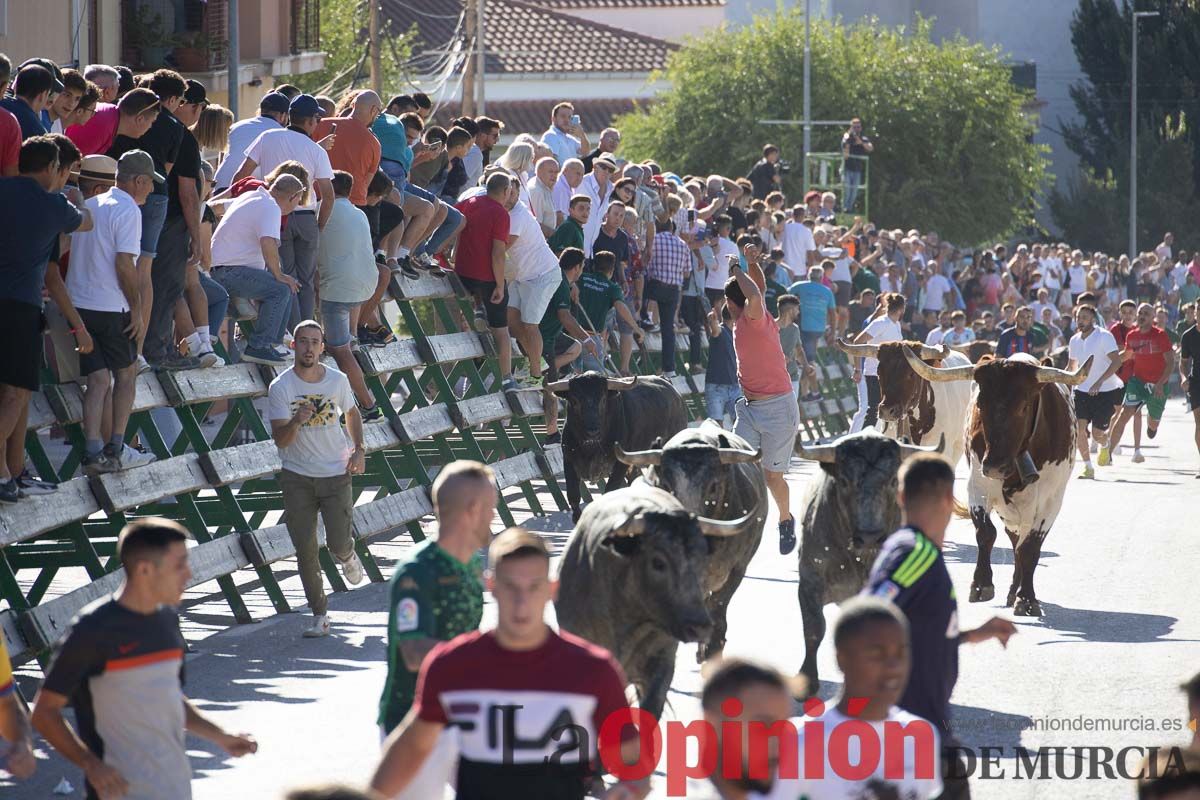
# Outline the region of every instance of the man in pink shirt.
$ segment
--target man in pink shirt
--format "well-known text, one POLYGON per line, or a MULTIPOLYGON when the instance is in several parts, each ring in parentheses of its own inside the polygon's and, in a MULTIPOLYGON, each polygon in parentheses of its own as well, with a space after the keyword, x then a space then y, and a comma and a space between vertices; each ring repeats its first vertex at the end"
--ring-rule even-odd
POLYGON ((767 311, 764 301, 765 277, 759 264, 751 259, 748 273, 741 270, 735 257, 730 257, 730 276, 723 290, 734 322, 733 340, 738 364, 738 377, 744 396, 737 400, 734 433, 744 438, 753 447, 761 450, 766 483, 779 511, 779 545, 781 554, 789 554, 796 545, 795 521, 790 511, 789 490, 784 477, 789 465, 799 424, 799 412, 781 346, 777 322, 767 311))
POLYGON ((83 155, 104 154, 111 146, 115 138, 120 119, 120 113, 117 105, 106 103, 98 103, 92 116, 84 125, 71 125, 66 128, 65 134, 80 150, 83 155))

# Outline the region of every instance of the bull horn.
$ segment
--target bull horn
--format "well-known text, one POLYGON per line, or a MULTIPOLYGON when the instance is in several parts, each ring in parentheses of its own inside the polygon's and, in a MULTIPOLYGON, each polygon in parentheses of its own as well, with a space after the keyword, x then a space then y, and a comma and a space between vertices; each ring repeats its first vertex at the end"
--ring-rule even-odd
POLYGON ((910 366, 920 377, 931 382, 945 382, 972 379, 974 375, 975 365, 971 365, 943 368, 936 368, 927 364, 919 358, 908 348, 903 348, 904 355, 910 366))
POLYGON ((937 347, 933 347, 925 345, 921 345, 920 357, 923 359, 935 359, 944 360, 950 353, 950 348, 947 344, 942 344, 937 347))
POLYGON ((851 357, 861 357, 878 358, 879 346, 871 344, 852 344, 838 337, 836 344, 838 348, 851 357))
POLYGON ((701 516, 697 516, 697 521, 703 534, 707 536, 720 537, 728 537, 737 535, 746 524, 756 515, 756 511, 752 511, 738 520, 720 520, 701 516))
POLYGON ((650 466, 657 466, 661 464, 662 453, 661 449, 655 449, 625 452, 619 444, 614 444, 615 454, 618 461, 629 466, 641 467, 650 466))
POLYGON ((607 389, 610 391, 624 391, 633 388, 637 383, 639 377, 635 375, 630 378, 624 379, 617 379, 611 378, 607 379, 607 389))
POLYGON ((620 526, 612 531, 611 536, 618 537, 628 537, 639 536, 645 532, 646 525, 646 521, 642 513, 630 518, 620 526))
POLYGON ((1037 380, 1041 383, 1049 383, 1053 382, 1076 386, 1085 381, 1090 371, 1094 356, 1089 356, 1087 360, 1073 372, 1052 367, 1038 367, 1037 374, 1037 380))
POLYGON ((836 462, 836 453, 835 446, 831 445, 815 445, 811 447, 805 447, 797 436, 795 447, 795 454, 801 458, 813 461, 832 464, 836 462))
POLYGON ((543 390, 553 392, 564 392, 569 390, 569 379, 562 379, 543 384, 543 390))
POLYGON ((943 431, 940 435, 937 445, 921 446, 909 444, 901 444, 901 457, 906 458, 921 453, 935 453, 940 454, 945 452, 945 447, 946 441, 945 434, 943 431))
POLYGON ((722 464, 733 464, 754 463, 761 460, 761 449, 757 451, 748 451, 736 448, 719 448, 719 457, 722 464))

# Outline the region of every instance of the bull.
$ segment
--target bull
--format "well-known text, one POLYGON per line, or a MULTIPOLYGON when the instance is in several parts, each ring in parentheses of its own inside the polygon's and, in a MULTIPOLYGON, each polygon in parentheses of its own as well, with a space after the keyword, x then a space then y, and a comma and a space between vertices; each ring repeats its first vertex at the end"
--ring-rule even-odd
POLYGON ((615 458, 614 445, 633 451, 649 448, 657 437, 669 437, 687 426, 687 412, 682 397, 668 380, 657 376, 616 379, 591 371, 548 384, 545 388, 567 401, 567 417, 562 433, 565 484, 573 522, 580 520, 580 480, 606 480, 605 491, 620 488, 627 484, 629 467, 615 458))
POLYGON ((956 467, 964 452, 963 425, 970 394, 968 387, 953 384, 933 383, 925 380, 909 366, 905 355, 912 353, 925 362, 938 362, 944 365, 961 366, 971 363, 966 357, 944 345, 933 347, 910 341, 861 344, 850 344, 839 339, 837 346, 852 357, 870 357, 878 359, 878 377, 880 392, 878 418, 886 424, 883 433, 918 445, 935 443, 945 436, 947 460, 956 467))
POLYGON ((805 656, 801 671, 808 680, 809 691, 815 694, 819 686, 816 654, 827 629, 823 609, 827 603, 840 603, 859 593, 866 583, 871 568, 886 537, 900 526, 901 516, 897 498, 897 474, 903 458, 918 452, 944 452, 944 436, 935 447, 902 444, 869 428, 829 444, 805 447, 798 439, 794 450, 799 457, 820 463, 821 470, 810 483, 801 516, 798 596, 804 630, 805 656))
POLYGON ((709 557, 703 580, 706 597, 705 604, 713 623, 711 637, 698 648, 697 659, 701 663, 721 653, 725 647, 727 628, 727 609, 761 540, 766 516, 767 491, 759 454, 741 437, 725 431, 711 419, 696 428, 685 429, 674 435, 660 448, 628 453, 617 446, 617 458, 626 465, 642 468, 645 481, 674 495, 684 506, 719 520, 746 520, 736 535, 711 540, 709 557))
POLYGON ((981 364, 938 369, 910 356, 910 365, 931 382, 972 381, 972 398, 965 426, 968 466, 968 509, 976 530, 978 553, 968 601, 985 602, 995 597, 990 555, 998 533, 989 515, 995 510, 1001 520, 1014 551, 1014 571, 1006 602, 1018 616, 1042 616, 1034 587, 1034 573, 1040 558, 1041 547, 1059 512, 1075 459, 1075 419, 1072 388, 1085 380, 1091 366, 1092 357, 1073 373, 1045 365, 1026 353, 1007 358, 984 360, 981 364), (1022 478, 1017 458, 1030 459, 1039 479, 1033 485, 1022 478))
POLYGON ((705 578, 711 549, 716 540, 741 534, 749 519, 716 520, 698 516, 685 509, 678 499, 661 489, 643 484, 604 493, 585 508, 560 563, 558 596, 555 605, 559 626, 611 651, 638 692, 640 707, 659 718, 674 674, 677 646, 682 642, 708 642, 714 625, 706 604, 705 578))
POLYGON ((980 340, 976 340, 966 344, 958 345, 951 345, 951 349, 962 354, 966 355, 970 362, 974 364, 980 362, 984 356, 995 355, 996 345, 995 341, 980 340))

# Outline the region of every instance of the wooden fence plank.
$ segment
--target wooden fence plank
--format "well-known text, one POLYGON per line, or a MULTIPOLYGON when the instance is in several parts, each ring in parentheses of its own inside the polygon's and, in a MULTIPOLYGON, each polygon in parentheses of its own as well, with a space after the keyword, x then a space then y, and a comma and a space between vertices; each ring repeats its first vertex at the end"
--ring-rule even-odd
POLYGON ((357 506, 354 510, 353 530, 356 538, 367 541, 380 537, 408 523, 433 514, 432 504, 427 489, 423 486, 417 486, 412 488, 363 505, 357 506))
POLYGON ((51 494, 25 498, 15 505, 0 506, 0 547, 26 540, 61 526, 84 519, 100 511, 100 504, 90 488, 88 478, 79 477, 59 484, 59 490, 51 494))

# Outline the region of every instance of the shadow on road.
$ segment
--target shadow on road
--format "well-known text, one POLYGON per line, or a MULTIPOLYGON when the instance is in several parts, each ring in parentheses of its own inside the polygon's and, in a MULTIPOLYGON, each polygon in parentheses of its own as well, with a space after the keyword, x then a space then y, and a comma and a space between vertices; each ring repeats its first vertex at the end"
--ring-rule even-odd
POLYGON ((985 747, 1000 747, 1010 749, 1020 745, 1022 732, 1032 726, 1032 720, 1029 716, 1004 712, 973 706, 965 706, 951 703, 951 726, 955 737, 961 745, 974 748, 985 747))
MULTIPOLYGON (((1060 606, 1043 600, 1041 604, 1043 612, 1041 623, 1044 627, 1056 631, 1066 637, 1052 641, 1040 642, 1039 645, 1049 645, 1077 640, 1093 642, 1124 643, 1144 643, 1158 641, 1166 641, 1178 619, 1174 617, 1163 615, 1087 609, 1077 609, 1060 606)), ((1171 638, 1169 641, 1186 641, 1171 638)))
MULTIPOLYGON (((948 563, 965 563, 975 565, 978 555, 977 545, 947 541, 943 545, 943 558, 948 563)), ((1007 544, 1007 536, 1002 533, 998 537, 992 552, 992 565, 1012 565, 1014 561, 1011 547, 1000 545, 1002 539, 1007 544)), ((1059 553, 1043 549, 1040 555, 1041 560, 1059 557, 1059 553)))

